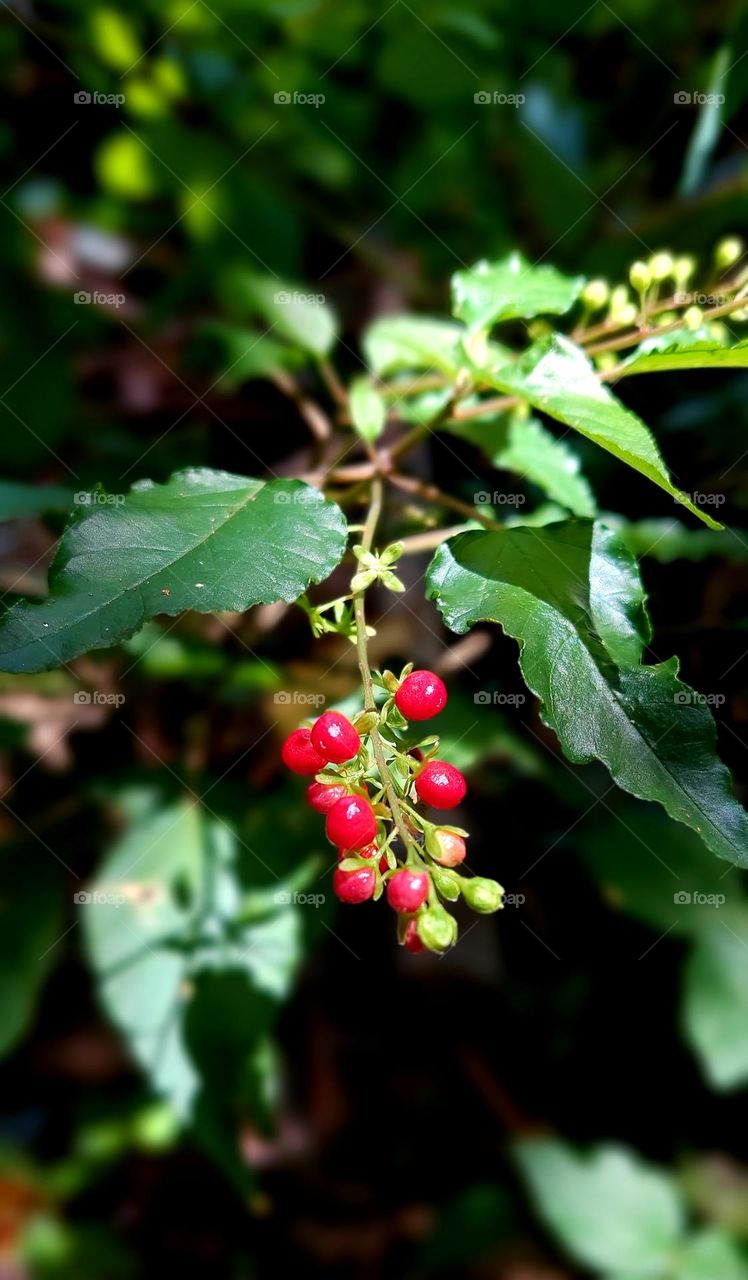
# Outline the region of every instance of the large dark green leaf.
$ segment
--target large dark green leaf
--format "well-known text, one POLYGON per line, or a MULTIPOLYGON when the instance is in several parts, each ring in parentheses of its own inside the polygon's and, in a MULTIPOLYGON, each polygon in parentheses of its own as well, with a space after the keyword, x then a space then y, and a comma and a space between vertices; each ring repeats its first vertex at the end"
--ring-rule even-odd
POLYGON ((453 313, 473 329, 482 329, 504 320, 533 317, 546 314, 560 315, 568 311, 582 291, 585 281, 582 276, 566 277, 549 265, 533 266, 518 252, 513 252, 498 262, 480 261, 468 270, 458 271, 452 278, 453 313))
POLYGON ((599 380, 591 363, 580 347, 561 335, 553 335, 536 344, 515 364, 502 367, 476 368, 476 374, 499 390, 515 394, 525 399, 537 409, 568 425, 644 475, 712 528, 722 528, 706 511, 673 485, 654 438, 644 423, 632 412, 624 407, 599 380))
POLYGON ((715 853, 732 862, 748 865, 748 816, 731 793, 729 773, 716 756, 716 735, 711 713, 701 698, 678 679, 676 659, 648 667, 640 662, 649 631, 638 567, 616 534, 597 522, 571 521, 538 528, 518 527, 501 532, 468 532, 451 539, 437 550, 428 573, 428 595, 436 601, 448 627, 461 634, 478 621, 495 621, 520 642, 522 670, 527 684, 542 701, 545 720, 556 731, 566 755, 577 764, 600 758, 620 787, 641 798, 660 802, 671 816, 696 830, 715 853))
POLYGON ((205 469, 192 469, 176 473, 164 486, 142 481, 115 502, 95 493, 88 504, 82 504, 66 530, 51 569, 49 599, 40 603, 20 602, 8 611, 0 624, 0 668, 9 671, 39 671, 64 662, 88 650, 108 647, 131 635, 150 617, 193 609, 202 612, 245 609, 259 603, 295 600, 310 583, 325 579, 343 555, 346 532, 343 514, 317 491, 296 481, 275 480, 268 482, 205 469))

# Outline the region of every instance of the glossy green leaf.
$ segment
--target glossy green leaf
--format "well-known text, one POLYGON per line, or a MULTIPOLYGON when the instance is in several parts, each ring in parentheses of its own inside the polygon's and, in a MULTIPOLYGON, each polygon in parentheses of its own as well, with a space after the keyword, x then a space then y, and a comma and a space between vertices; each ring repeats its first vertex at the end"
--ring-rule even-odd
POLYGON ((503 415, 489 420, 473 419, 449 422, 449 432, 478 445, 497 468, 511 471, 521 479, 526 479, 540 487, 549 498, 578 516, 593 516, 597 509, 594 496, 585 477, 581 474, 579 460, 565 442, 553 436, 537 419, 514 415, 503 415))
POLYGON ((707 1078, 713 1088, 727 1090, 745 1086, 748 1082, 748 945, 748 909, 744 908, 741 913, 732 913, 716 920, 698 941, 687 963, 683 1000, 683 1023, 686 1037, 701 1064, 707 1078))
POLYGON ((538 528, 517 527, 501 532, 465 532, 438 548, 427 575, 428 596, 435 600, 447 626, 461 634, 478 621, 495 621, 520 643, 520 663, 527 685, 542 700, 542 715, 556 732, 567 756, 577 764, 600 758, 621 788, 640 798, 660 802, 672 817, 694 829, 715 853, 732 862, 748 865, 748 816, 732 794, 729 774, 716 755, 716 730, 706 702, 678 679, 676 659, 648 667, 640 662, 650 630, 637 566, 616 535, 598 522, 570 521, 538 528))
POLYGON ((82 504, 64 534, 51 569, 49 599, 40 603, 18 602, 0 621, 0 670, 39 671, 64 662, 88 650, 108 647, 127 637, 155 614, 176 614, 188 608, 199 611, 242 610, 259 603, 296 599, 310 583, 324 580, 339 561, 345 548, 345 521, 339 509, 316 490, 296 481, 275 480, 268 482, 205 469, 192 469, 177 473, 164 485, 141 481, 125 495, 92 494, 90 502, 82 504))
POLYGON ((532 266, 518 251, 497 262, 480 261, 468 270, 458 271, 452 278, 453 314, 473 329, 483 329, 501 321, 517 318, 529 319, 539 315, 562 315, 569 310, 581 293, 586 280, 581 276, 567 277, 549 265, 532 266))
POLYGON ((729 346, 707 339, 701 339, 697 342, 685 340, 675 341, 647 350, 643 344, 625 361, 618 374, 621 378, 637 374, 665 372, 678 372, 699 369, 734 368, 748 368, 748 339, 729 346))
POLYGON ((566 337, 554 335, 537 343, 515 365, 477 370, 483 378, 498 389, 524 398, 537 409, 573 428, 648 478, 712 528, 722 528, 706 511, 673 485, 654 438, 644 423, 632 412, 624 407, 597 377, 592 365, 582 350, 566 337))
POLYGON ((350 411, 354 428, 362 439, 372 444, 380 435, 386 422, 386 406, 381 396, 365 375, 355 379, 351 385, 349 393, 350 411))
POLYGON ((453 378, 465 361, 462 341, 466 334, 463 326, 442 320, 416 316, 388 316, 375 321, 365 333, 362 343, 365 358, 372 371, 381 377, 400 372, 413 371, 436 371, 453 378))
POLYGON ((337 322, 333 311, 326 303, 322 294, 309 288, 291 284, 274 277, 247 272, 232 274, 225 291, 231 292, 233 305, 259 316, 267 322, 274 337, 281 337, 317 357, 325 357, 334 345, 337 335, 337 322))
POLYGON ((555 1238, 577 1262, 590 1267, 646 1276, 659 1275, 667 1269, 683 1230, 683 1210, 675 1188, 667 1176, 622 1147, 600 1146, 587 1156, 556 1140, 528 1140, 515 1143, 514 1153, 538 1213, 555 1238))

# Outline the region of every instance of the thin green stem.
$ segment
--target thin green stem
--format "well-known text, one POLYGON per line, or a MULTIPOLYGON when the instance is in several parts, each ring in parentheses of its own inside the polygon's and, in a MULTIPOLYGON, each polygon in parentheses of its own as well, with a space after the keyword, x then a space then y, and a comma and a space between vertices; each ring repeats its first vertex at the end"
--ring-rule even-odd
MULTIPOLYGON (((415 846, 404 819, 397 794, 387 763, 379 728, 375 725, 370 732, 373 753, 393 820, 406 851, 410 852, 415 846)), ((377 712, 368 653, 365 610, 365 591, 354 593, 354 606, 356 626, 358 661, 364 696, 364 709, 369 712, 377 712)), ((366 551, 371 551, 377 525, 381 512, 383 496, 383 485, 381 477, 375 477, 372 482, 371 500, 362 538, 362 545, 366 551)))

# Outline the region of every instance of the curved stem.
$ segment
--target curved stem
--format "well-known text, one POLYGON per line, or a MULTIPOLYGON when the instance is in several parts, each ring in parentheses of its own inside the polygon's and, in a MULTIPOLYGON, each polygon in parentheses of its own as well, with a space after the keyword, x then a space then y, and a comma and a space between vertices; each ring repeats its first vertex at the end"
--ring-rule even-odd
MULTIPOLYGON (((393 820, 406 851, 410 852, 414 843, 406 825, 385 756, 383 744, 378 727, 374 726, 370 731, 373 753, 393 820)), ((364 709, 369 712, 377 711, 368 656, 365 610, 365 591, 354 593, 354 607, 356 627, 358 661, 364 695, 364 709)), ((367 551, 371 550, 377 524, 381 513, 383 494, 383 483, 381 477, 375 477, 372 483, 371 501, 362 537, 362 544, 367 551)))

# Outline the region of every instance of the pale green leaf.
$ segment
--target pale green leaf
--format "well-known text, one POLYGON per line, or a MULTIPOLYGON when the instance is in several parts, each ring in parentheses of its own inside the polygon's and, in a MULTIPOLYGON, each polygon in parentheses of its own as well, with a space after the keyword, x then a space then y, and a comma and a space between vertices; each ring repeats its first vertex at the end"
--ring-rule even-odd
POLYGON ((532 266, 518 251, 497 262, 480 261, 469 269, 457 272, 452 279, 453 314, 472 329, 483 329, 501 321, 518 318, 527 319, 546 314, 561 315, 569 310, 581 293, 586 280, 581 276, 565 276, 549 265, 532 266))

